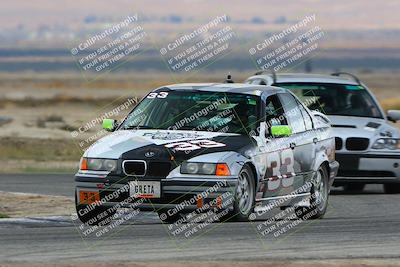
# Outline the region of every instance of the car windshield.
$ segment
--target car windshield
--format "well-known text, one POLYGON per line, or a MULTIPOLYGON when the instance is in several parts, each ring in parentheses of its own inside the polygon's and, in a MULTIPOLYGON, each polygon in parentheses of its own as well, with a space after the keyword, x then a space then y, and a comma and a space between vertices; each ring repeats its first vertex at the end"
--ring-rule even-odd
POLYGON ((328 115, 350 116, 363 117, 383 118, 378 106, 369 93, 362 85, 357 85, 322 83, 277 83, 276 86, 282 87, 288 89, 298 96, 301 101, 311 110, 317 110, 328 115))
POLYGON ((258 114, 257 110, 259 100, 257 96, 233 93, 202 92, 190 90, 155 92, 149 94, 135 107, 122 124, 119 129, 157 129, 180 130, 190 130, 247 134, 257 129, 258 114))

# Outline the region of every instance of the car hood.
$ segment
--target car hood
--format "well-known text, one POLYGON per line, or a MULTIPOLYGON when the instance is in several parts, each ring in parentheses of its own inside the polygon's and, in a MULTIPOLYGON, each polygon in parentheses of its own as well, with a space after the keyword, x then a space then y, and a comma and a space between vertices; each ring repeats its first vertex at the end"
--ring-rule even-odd
POLYGON ((386 120, 382 119, 363 117, 341 116, 328 116, 331 121, 331 125, 333 130, 333 135, 344 138, 351 137, 359 137, 370 138, 379 137, 390 136, 397 138, 400 136, 400 133, 398 129, 389 124, 386 120))
POLYGON ((243 135, 231 133, 208 132, 202 131, 163 130, 122 130, 111 133, 107 136, 102 138, 96 142, 85 151, 84 157, 96 158, 123 159, 168 159, 172 156, 177 159, 187 159, 204 154, 225 151, 240 151, 252 144, 250 137, 243 135), (190 140, 210 140, 219 144, 218 146, 210 147, 203 147, 192 150, 177 150, 167 146, 171 144, 183 142, 187 145, 190 140))

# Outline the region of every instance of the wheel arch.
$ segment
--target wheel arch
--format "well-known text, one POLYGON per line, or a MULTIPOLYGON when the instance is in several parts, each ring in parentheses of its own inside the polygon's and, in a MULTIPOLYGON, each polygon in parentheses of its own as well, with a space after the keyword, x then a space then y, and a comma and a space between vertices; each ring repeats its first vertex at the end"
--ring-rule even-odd
POLYGON ((255 191, 257 191, 259 181, 258 176, 258 174, 255 166, 252 161, 248 161, 242 166, 249 166, 252 172, 254 177, 254 181, 255 191))

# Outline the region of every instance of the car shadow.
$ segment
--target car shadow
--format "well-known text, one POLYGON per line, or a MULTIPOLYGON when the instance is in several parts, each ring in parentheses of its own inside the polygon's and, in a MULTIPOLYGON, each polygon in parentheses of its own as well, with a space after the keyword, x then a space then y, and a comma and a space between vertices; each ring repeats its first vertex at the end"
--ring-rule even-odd
POLYGON ((378 194, 385 194, 383 189, 383 185, 377 184, 367 184, 363 190, 357 191, 345 191, 343 188, 343 186, 335 187, 332 188, 330 194, 333 195, 368 195, 373 194, 371 195, 378 194))

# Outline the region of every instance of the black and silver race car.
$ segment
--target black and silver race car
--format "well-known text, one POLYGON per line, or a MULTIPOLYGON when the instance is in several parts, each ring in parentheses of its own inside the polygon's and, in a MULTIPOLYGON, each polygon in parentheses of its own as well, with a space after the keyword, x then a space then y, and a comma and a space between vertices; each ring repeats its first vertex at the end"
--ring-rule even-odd
POLYGON ((313 212, 309 218, 322 218, 327 208, 329 191, 338 170, 338 164, 335 160, 335 140, 331 135, 329 121, 323 114, 312 113, 291 93, 285 89, 268 86, 230 83, 214 84, 179 84, 160 87, 146 95, 122 122, 109 119, 103 120, 103 127, 112 133, 98 141, 85 151, 80 163, 80 168, 75 176, 77 213, 82 222, 97 224, 115 213, 118 208, 130 207, 158 212, 162 221, 173 221, 181 214, 189 211, 225 207, 229 210, 228 217, 246 221, 250 215, 274 205, 285 208, 290 206, 305 212, 313 212))

